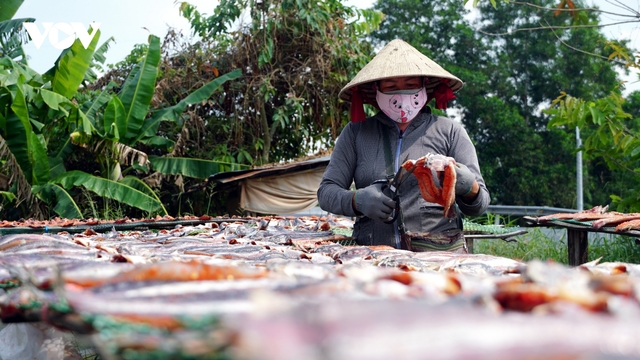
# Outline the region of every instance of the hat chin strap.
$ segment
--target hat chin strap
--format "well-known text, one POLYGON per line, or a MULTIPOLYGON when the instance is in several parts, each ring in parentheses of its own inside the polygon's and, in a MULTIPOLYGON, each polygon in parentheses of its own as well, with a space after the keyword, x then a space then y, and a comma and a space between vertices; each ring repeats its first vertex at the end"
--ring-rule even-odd
POLYGON ((356 85, 352 89, 351 103, 350 112, 351 122, 360 122, 366 120, 366 115, 364 111, 362 96, 356 85))

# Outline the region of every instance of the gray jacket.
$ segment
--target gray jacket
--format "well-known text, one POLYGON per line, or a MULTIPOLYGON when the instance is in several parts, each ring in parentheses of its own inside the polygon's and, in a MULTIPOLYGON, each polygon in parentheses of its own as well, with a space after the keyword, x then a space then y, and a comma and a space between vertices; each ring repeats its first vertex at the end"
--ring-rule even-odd
MULTIPOLYGON (((393 162, 393 171, 397 170, 405 159, 416 159, 430 153, 446 155, 467 166, 475 175, 480 188, 478 196, 473 203, 467 204, 457 197, 456 204, 461 212, 470 216, 478 216, 484 213, 490 202, 490 196, 481 174, 475 148, 463 127, 450 119, 423 112, 413 120, 401 136, 397 124, 380 111, 376 116, 371 117, 362 122, 351 122, 343 129, 337 141, 317 193, 320 208, 331 213, 352 217, 357 216, 352 206, 352 198, 355 191, 350 189, 353 182, 357 190, 369 185, 375 180, 387 178, 387 173, 383 136, 388 136, 393 162)), ((455 218, 451 219, 443 217, 443 207, 437 204, 426 202, 421 196, 416 177, 411 175, 398 189, 405 227, 408 231, 421 232, 437 232, 459 228, 459 221, 455 218)), ((360 215, 355 221, 353 236, 360 245, 385 245, 399 247, 399 236, 396 224, 387 224, 360 215)))

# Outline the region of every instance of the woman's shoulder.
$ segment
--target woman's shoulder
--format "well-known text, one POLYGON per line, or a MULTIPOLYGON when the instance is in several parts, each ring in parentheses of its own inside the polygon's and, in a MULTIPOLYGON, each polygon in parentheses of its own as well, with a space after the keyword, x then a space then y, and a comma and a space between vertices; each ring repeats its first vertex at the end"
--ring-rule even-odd
POLYGON ((374 129, 378 127, 381 122, 380 117, 381 112, 376 114, 376 115, 368 117, 361 121, 354 122, 350 122, 343 128, 343 132, 348 129, 353 132, 357 132, 369 129, 374 129))
POLYGON ((444 128, 448 128, 452 130, 458 130, 463 129, 463 126, 461 122, 446 116, 442 116, 431 114, 428 115, 432 117, 431 121, 437 126, 435 127, 444 128))

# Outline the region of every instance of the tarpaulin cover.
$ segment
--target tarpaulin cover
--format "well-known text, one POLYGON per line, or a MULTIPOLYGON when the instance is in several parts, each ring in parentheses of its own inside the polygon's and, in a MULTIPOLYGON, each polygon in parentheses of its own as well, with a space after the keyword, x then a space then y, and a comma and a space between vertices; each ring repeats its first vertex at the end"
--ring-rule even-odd
POLYGON ((259 178, 245 179, 241 187, 241 194, 240 205, 244 210, 264 214, 288 214, 302 212, 313 208, 317 203, 317 191, 325 169, 325 166, 305 171, 259 178))

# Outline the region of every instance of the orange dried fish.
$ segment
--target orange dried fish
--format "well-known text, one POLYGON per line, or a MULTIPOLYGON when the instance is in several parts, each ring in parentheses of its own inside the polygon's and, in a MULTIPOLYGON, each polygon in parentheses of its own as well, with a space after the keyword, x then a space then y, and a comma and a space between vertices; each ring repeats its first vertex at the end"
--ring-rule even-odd
POLYGON ((538 218, 538 222, 542 222, 556 220, 570 220, 583 221, 598 220, 607 218, 611 218, 619 215, 619 213, 604 213, 580 212, 575 213, 560 213, 543 216, 538 218))
POLYGON ((457 180, 456 175, 455 167, 453 161, 450 161, 445 170, 443 182, 442 198, 444 202, 443 206, 445 207, 444 213, 445 217, 455 217, 455 213, 453 205, 455 201, 455 185, 457 180))
POLYGON ((421 194, 424 199, 429 202, 436 203, 444 207, 444 216, 451 218, 456 216, 454 204, 455 200, 455 185, 456 181, 455 162, 453 158, 435 154, 428 154, 416 160, 407 160, 401 166, 407 171, 414 169, 413 174, 416 176, 421 194), (436 171, 436 175, 441 179, 442 188, 437 186, 432 171, 436 171))
POLYGON ((151 264, 145 264, 123 272, 113 276, 81 276, 77 275, 72 277, 67 275, 63 277, 67 284, 72 284, 84 287, 93 287, 102 285, 127 281, 137 282, 138 281, 185 281, 218 280, 247 279, 266 277, 266 272, 259 270, 252 271, 232 266, 221 266, 208 264, 193 260, 186 262, 174 261, 151 264))
POLYGON ((632 213, 630 214, 621 214, 617 216, 610 217, 596 220, 592 223, 592 227, 597 229, 601 228, 605 226, 611 226, 620 224, 629 221, 633 220, 640 219, 640 214, 636 213, 632 213))
POLYGON ((432 173, 430 169, 416 164, 416 168, 413 174, 418 179, 418 183, 422 196, 426 201, 434 203, 439 203, 442 197, 442 193, 440 189, 436 186, 432 176, 432 173))
POLYGON ((634 219, 636 220, 632 220, 621 223, 615 227, 614 231, 619 232, 626 231, 639 228, 640 226, 640 219, 634 219))

